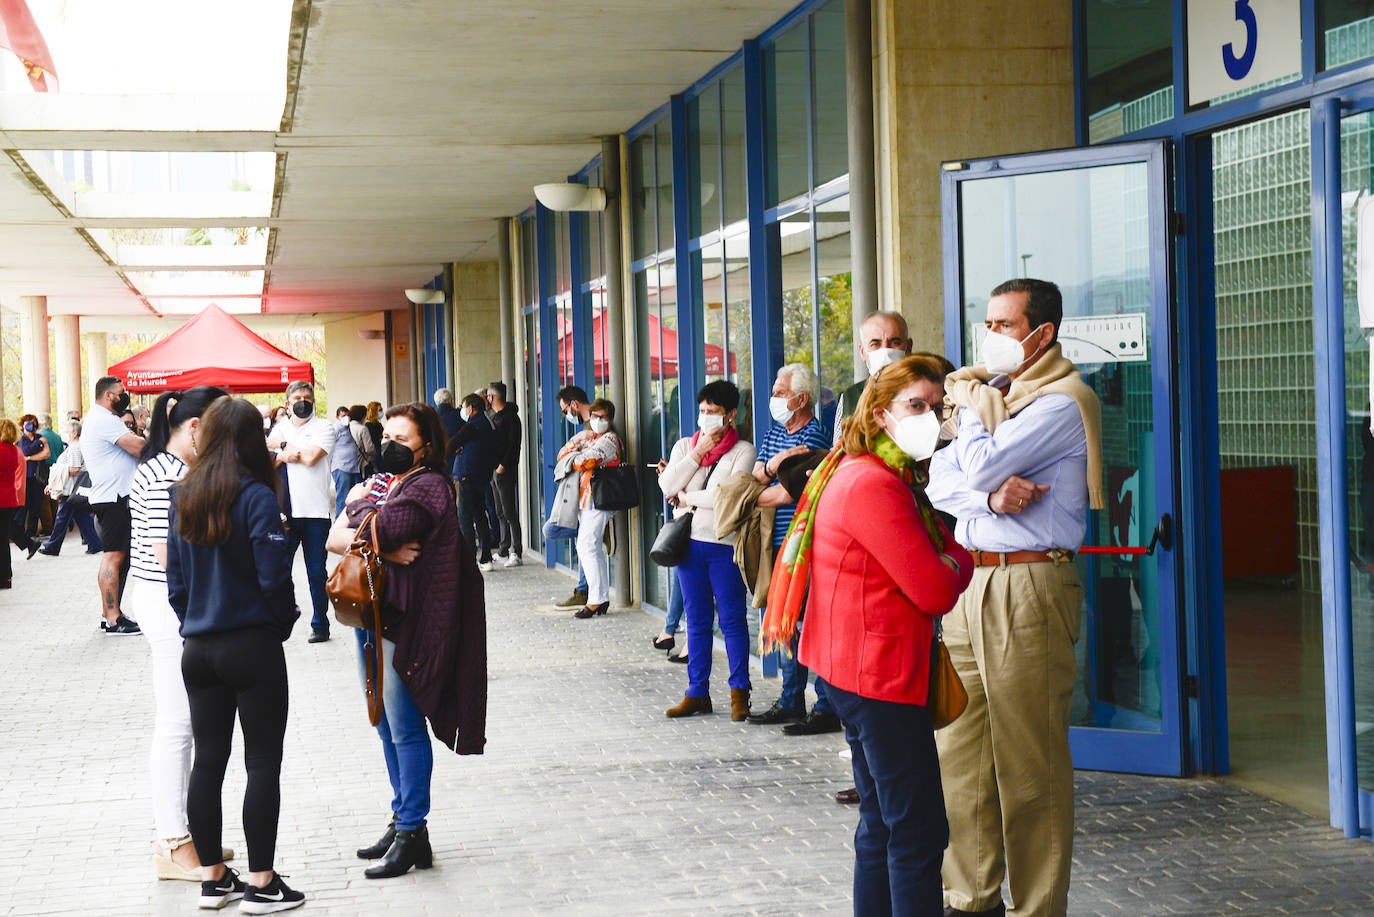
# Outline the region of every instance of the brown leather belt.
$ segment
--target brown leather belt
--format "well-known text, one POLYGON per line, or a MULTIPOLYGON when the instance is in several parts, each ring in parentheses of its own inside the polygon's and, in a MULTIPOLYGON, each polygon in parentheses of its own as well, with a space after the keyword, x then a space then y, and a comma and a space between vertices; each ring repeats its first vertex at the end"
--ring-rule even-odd
POLYGON ((982 551, 974 549, 969 551, 973 558, 976 566, 997 566, 1043 562, 1064 563, 1072 560, 1073 552, 1065 549, 1053 549, 1046 551, 1023 550, 1010 552, 996 552, 982 551))

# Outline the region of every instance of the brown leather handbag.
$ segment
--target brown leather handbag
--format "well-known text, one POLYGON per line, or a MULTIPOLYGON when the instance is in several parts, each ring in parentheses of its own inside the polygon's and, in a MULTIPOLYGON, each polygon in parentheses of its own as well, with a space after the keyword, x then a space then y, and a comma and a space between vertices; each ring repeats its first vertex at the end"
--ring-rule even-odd
POLYGON ((968 703, 968 695, 960 677, 953 664, 942 638, 940 626, 937 621, 932 640, 927 709, 936 730, 946 727, 961 715, 968 703))
POLYGON ((384 593, 385 571, 376 534, 374 509, 356 527, 353 540, 327 580, 326 591, 334 610, 336 620, 343 625, 367 630, 370 637, 364 648, 365 674, 365 691, 370 724, 376 726, 380 722, 382 710, 382 688, 384 661, 380 632, 381 622, 380 604, 384 593))

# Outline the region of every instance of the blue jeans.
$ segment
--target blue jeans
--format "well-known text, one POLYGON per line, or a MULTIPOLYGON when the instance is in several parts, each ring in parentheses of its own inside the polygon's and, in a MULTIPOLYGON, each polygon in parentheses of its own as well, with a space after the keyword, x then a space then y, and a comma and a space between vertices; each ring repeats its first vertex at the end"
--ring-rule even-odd
MULTIPOLYGON (((800 638, 800 632, 803 625, 799 624, 797 633, 791 640, 791 655, 779 653, 779 666, 782 679, 782 689, 779 701, 780 705, 790 710, 805 712, 805 691, 810 671, 798 661, 797 654, 800 638)), ((817 699, 813 709, 814 713, 830 713, 834 712, 826 694, 826 683, 818 677, 814 680, 817 699)))
POLYGON ((726 648, 730 671, 728 682, 732 689, 749 689, 749 638, 746 614, 746 591, 740 571, 733 559, 733 546, 692 539, 677 574, 686 614, 688 653, 688 685, 685 695, 693 697, 709 697, 709 684, 712 661, 713 622, 717 615, 726 648))
MULTIPOLYGON (((397 830, 414 831, 425 826, 431 803, 431 779, 433 767, 433 752, 425 717, 415 704, 395 670, 394 663, 395 643, 383 639, 384 667, 382 678, 383 713, 377 729, 381 741, 389 779, 393 790, 392 810, 395 816, 397 830)), ((366 642, 374 632, 356 629, 359 679, 365 684, 364 654, 366 642)))
POLYGON ((330 470, 335 489, 335 502, 334 515, 336 519, 343 511, 349 490, 355 485, 361 482, 363 476, 358 472, 351 472, 340 470, 330 470))
POLYGON ((674 637, 679 629, 684 613, 684 602, 676 568, 669 568, 667 572, 669 580, 669 605, 665 620, 664 633, 674 637))
MULTIPOLYGON (((570 540, 575 541, 578 533, 578 528, 558 525, 547 520, 543 527, 543 534, 546 541, 559 540, 570 540)), ((587 579, 579 560, 578 579, 575 591, 586 594, 588 590, 587 579)))
POLYGON ((88 552, 95 553, 103 550, 102 542, 96 530, 94 518, 87 504, 79 511, 75 509, 71 498, 63 498, 60 502, 54 521, 51 534, 42 546, 49 551, 59 554, 70 524, 74 519, 82 537, 86 543, 88 552))
POLYGON ((328 633, 330 625, 327 615, 328 602, 325 588, 327 576, 326 569, 326 542, 331 523, 330 519, 318 518, 289 517, 289 550, 293 558, 298 547, 303 545, 303 553, 313 611, 311 622, 311 630, 328 633))
POLYGON ((829 696, 845 726, 856 786, 860 797, 860 821, 855 833, 854 913, 865 915, 915 915, 937 917, 943 913, 941 865, 950 838, 931 719, 923 706, 868 699, 831 686, 829 696))

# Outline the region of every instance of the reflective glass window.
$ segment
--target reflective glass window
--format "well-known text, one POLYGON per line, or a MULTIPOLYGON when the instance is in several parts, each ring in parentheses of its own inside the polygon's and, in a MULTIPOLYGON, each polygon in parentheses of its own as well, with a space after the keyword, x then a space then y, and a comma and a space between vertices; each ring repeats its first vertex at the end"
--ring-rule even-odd
POLYGON ((655 195, 657 210, 657 252, 669 252, 674 246, 674 214, 672 148, 672 131, 666 119, 654 128, 656 155, 656 178, 655 195))
POLYGON ((1119 0, 1084 0, 1087 88, 1084 109, 1087 113, 1089 142, 1100 142, 1173 118, 1172 14, 1170 4, 1162 2, 1126 3, 1119 0))
POLYGON ((1318 0, 1319 30, 1322 36, 1322 69, 1331 69, 1374 56, 1374 5, 1366 0, 1318 0))
POLYGON ((653 134, 651 132, 629 143, 630 212, 632 260, 638 260, 652 253, 656 248, 657 231, 656 194, 656 166, 653 134))
POLYGON ((848 173, 847 119, 846 38, 843 0, 833 0, 817 10, 812 19, 813 68, 812 75, 812 129, 814 133, 813 184, 819 185, 848 173))
POLYGON ((771 153, 772 168, 768 177, 768 204, 774 205, 808 191, 810 146, 808 109, 810 82, 807 27, 802 24, 781 35, 775 43, 764 50, 763 63, 765 90, 765 126, 766 142, 771 153))
POLYGON ((737 68, 721 80, 721 192, 724 223, 729 224, 744 220, 747 214, 745 131, 745 104, 743 68, 737 68))
POLYGON ((692 189, 690 221, 691 233, 693 238, 720 228, 720 201, 721 189, 720 166, 720 118, 719 85, 713 85, 687 104, 688 142, 688 155, 692 189))
MULTIPOLYGON (((841 392, 854 381, 853 311, 850 232, 849 197, 845 195, 817 206, 815 216, 817 279, 816 283, 818 360, 817 366, 822 387, 834 393, 841 392)), ((823 405, 828 402, 823 393, 823 405)))

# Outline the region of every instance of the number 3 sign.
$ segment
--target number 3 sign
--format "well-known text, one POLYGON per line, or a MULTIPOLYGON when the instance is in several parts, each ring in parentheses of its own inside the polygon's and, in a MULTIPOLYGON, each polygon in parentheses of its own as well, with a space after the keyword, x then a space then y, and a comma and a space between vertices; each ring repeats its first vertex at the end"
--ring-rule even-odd
POLYGON ((1190 0, 1187 4, 1188 42, 1188 96, 1190 105, 1198 105, 1224 95, 1288 76, 1295 76, 1301 72, 1301 33, 1300 0, 1190 0))

